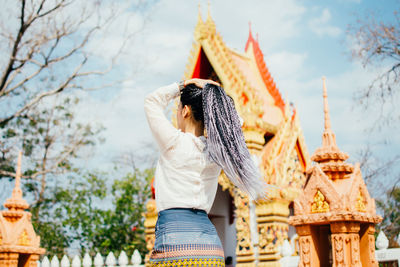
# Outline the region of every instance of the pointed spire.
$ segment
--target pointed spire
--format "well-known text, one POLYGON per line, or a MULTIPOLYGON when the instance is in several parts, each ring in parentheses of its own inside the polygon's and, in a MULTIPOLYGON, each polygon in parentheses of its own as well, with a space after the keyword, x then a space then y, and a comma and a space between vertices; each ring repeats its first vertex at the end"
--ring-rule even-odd
POLYGON ((253 35, 252 34, 251 27, 251 21, 248 22, 249 26, 249 36, 253 35))
POLYGON ((209 34, 214 35, 216 31, 216 27, 214 22, 211 16, 211 10, 210 5, 211 7, 210 1, 208 1, 208 5, 207 14, 206 22, 205 22, 208 28, 208 30, 209 34))
POLYGON ((324 111, 325 127, 325 131, 329 129, 331 129, 331 124, 330 120, 329 109, 327 97, 326 79, 325 77, 322 77, 323 83, 323 93, 324 107, 324 111))
POLYGON ((247 51, 251 42, 252 44, 254 41, 254 39, 252 35, 251 22, 250 20, 249 22, 249 34, 248 39, 245 46, 245 51, 247 51))
POLYGON ((22 151, 20 151, 18 157, 16 173, 15 180, 15 184, 14 189, 13 189, 11 198, 7 199, 4 205, 7 208, 11 210, 23 210, 28 208, 29 206, 26 201, 22 198, 22 191, 20 186, 21 172, 22 151))
POLYGON ((201 5, 199 1, 198 8, 198 15, 197 24, 195 28, 194 35, 196 41, 199 41, 203 39, 207 36, 207 29, 202 18, 201 13, 201 5))
POLYGON ((198 19, 197 24, 201 24, 203 22, 201 14, 201 5, 199 1, 198 6, 198 19))
POLYGON ((20 189, 21 170, 22 153, 22 151, 20 151, 18 155, 17 167, 15 180, 16 180, 15 184, 15 188, 19 188, 20 189))
POLYGON ((336 142, 336 138, 331 128, 331 124, 330 119, 328 102, 327 95, 326 79, 327 78, 323 77, 323 92, 324 114, 324 131, 322 137, 322 146, 315 151, 315 152, 310 159, 320 164, 321 169, 333 180, 338 179, 342 179, 347 177, 346 175, 353 171, 353 165, 344 162, 349 156, 338 148, 336 142))

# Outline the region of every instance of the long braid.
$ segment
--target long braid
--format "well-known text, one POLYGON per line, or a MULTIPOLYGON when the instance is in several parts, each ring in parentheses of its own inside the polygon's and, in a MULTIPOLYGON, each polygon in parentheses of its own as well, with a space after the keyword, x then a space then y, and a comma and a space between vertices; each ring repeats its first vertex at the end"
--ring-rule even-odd
POLYGON ((211 84, 207 84, 202 91, 202 100, 204 119, 204 125, 208 136, 207 141, 207 145, 210 157, 214 161, 222 168, 232 183, 250 195, 254 199, 262 198, 266 196, 267 192, 267 184, 262 180, 258 169, 255 165, 247 148, 238 115, 231 98, 227 96, 223 88, 211 84))

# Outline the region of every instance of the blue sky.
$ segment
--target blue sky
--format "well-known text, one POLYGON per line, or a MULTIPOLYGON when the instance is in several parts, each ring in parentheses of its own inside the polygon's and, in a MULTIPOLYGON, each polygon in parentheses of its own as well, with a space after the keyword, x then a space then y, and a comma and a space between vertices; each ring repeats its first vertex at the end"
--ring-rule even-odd
MULTIPOLYGON (((358 19, 370 15, 378 20, 391 18, 393 10, 398 7, 400 1, 390 0, 333 0, 329 1, 269 0, 253 0, 249 1, 231 0, 212 0, 210 4, 210 11, 217 28, 228 46, 243 53, 248 34, 250 21, 253 34, 258 34, 259 43, 268 67, 285 100, 293 102, 297 108, 309 153, 312 154, 321 143, 321 136, 323 129, 322 86, 321 76, 327 77, 328 96, 331 113, 332 127, 337 136, 337 142, 340 148, 349 153, 353 162, 357 159, 357 153, 368 141, 374 144, 387 139, 391 141, 391 149, 386 146, 375 146, 380 155, 392 155, 400 149, 399 135, 392 135, 390 130, 370 135, 365 131, 371 123, 375 111, 364 111, 358 107, 353 98, 354 93, 368 84, 375 75, 380 72, 380 67, 364 69, 359 61, 351 61, 351 37, 347 33, 347 27, 358 19)), ((127 10, 107 33, 91 42, 90 48, 94 54, 106 58, 114 52, 122 40, 120 24, 129 19, 129 30, 136 33, 127 53, 119 61, 120 67, 111 74, 117 79, 128 79, 121 87, 93 92, 75 92, 81 99, 81 105, 76 108, 79 119, 102 124, 108 129, 103 133, 107 141, 82 160, 82 165, 96 169, 111 170, 116 158, 127 152, 140 153, 140 149, 144 144, 152 142, 152 137, 146 122, 143 110, 143 102, 145 95, 159 87, 181 80, 190 52, 200 2, 203 19, 207 13, 207 1, 181 0, 161 0, 147 11, 147 15, 139 14, 132 10, 127 10)), ((119 1, 122 7, 130 3, 126 1, 119 1)))
MULTIPOLYGON (((348 25, 370 13, 378 20, 389 17, 399 1, 358 1, 348 0, 326 1, 297 1, 291 0, 271 1, 211 1, 210 10, 217 27, 227 45, 239 51, 243 51, 248 35, 250 21, 253 34, 258 34, 259 43, 264 55, 266 63, 284 98, 296 105, 310 155, 320 145, 323 128, 322 99, 322 75, 327 77, 328 96, 331 113, 332 127, 337 136, 337 142, 340 148, 349 153, 351 162, 357 160, 357 152, 365 146, 366 142, 376 143, 387 136, 388 132, 369 136, 365 131, 368 127, 373 116, 373 111, 369 114, 359 108, 353 99, 354 93, 368 84, 380 68, 364 69, 360 62, 351 60, 351 37, 347 33, 348 25)), ((125 58, 126 62, 132 62, 137 71, 130 73, 126 71, 121 73, 131 80, 118 89, 93 93, 82 93, 84 106, 77 111, 86 113, 91 120, 103 123, 107 129, 105 133, 106 143, 97 150, 96 160, 88 159, 89 166, 110 166, 115 156, 127 151, 135 151, 144 143, 153 142, 143 112, 143 100, 145 95, 159 87, 180 80, 183 75, 193 40, 193 31, 196 24, 198 11, 198 1, 170 0, 158 2, 150 11, 150 16, 144 28, 135 38, 130 59, 125 58), (103 106, 100 111, 94 107, 99 105, 103 106)), ((202 15, 204 19, 207 12, 207 1, 200 1, 202 15)), ((381 154, 394 154, 393 150, 380 146, 381 154)), ((400 146, 398 137, 393 137, 392 141, 397 151, 400 146)))

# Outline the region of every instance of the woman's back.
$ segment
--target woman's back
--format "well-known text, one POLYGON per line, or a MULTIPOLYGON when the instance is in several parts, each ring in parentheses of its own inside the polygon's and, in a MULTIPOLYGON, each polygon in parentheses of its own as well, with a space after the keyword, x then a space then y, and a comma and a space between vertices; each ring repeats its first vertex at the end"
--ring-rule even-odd
POLYGON ((156 170, 155 188, 157 205, 159 211, 166 209, 179 207, 182 208, 192 208, 204 210, 208 213, 211 208, 217 189, 217 178, 221 170, 219 166, 209 159, 206 144, 206 140, 204 136, 197 137, 190 133, 183 133, 177 129, 176 136, 168 149, 162 152, 159 159, 156 170))

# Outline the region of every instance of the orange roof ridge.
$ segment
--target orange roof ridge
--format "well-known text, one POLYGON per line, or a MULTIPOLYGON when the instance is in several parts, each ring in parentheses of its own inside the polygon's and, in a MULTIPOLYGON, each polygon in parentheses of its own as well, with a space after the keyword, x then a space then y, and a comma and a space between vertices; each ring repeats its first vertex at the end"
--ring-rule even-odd
POLYGON ((284 112, 285 103, 268 69, 264 60, 264 57, 259 45, 258 41, 255 40, 252 35, 251 28, 251 24, 249 23, 250 27, 249 31, 249 35, 245 48, 246 53, 248 49, 251 42, 253 45, 253 50, 256 61, 256 63, 262 77, 263 81, 272 97, 273 97, 275 101, 275 105, 277 106, 284 112))

